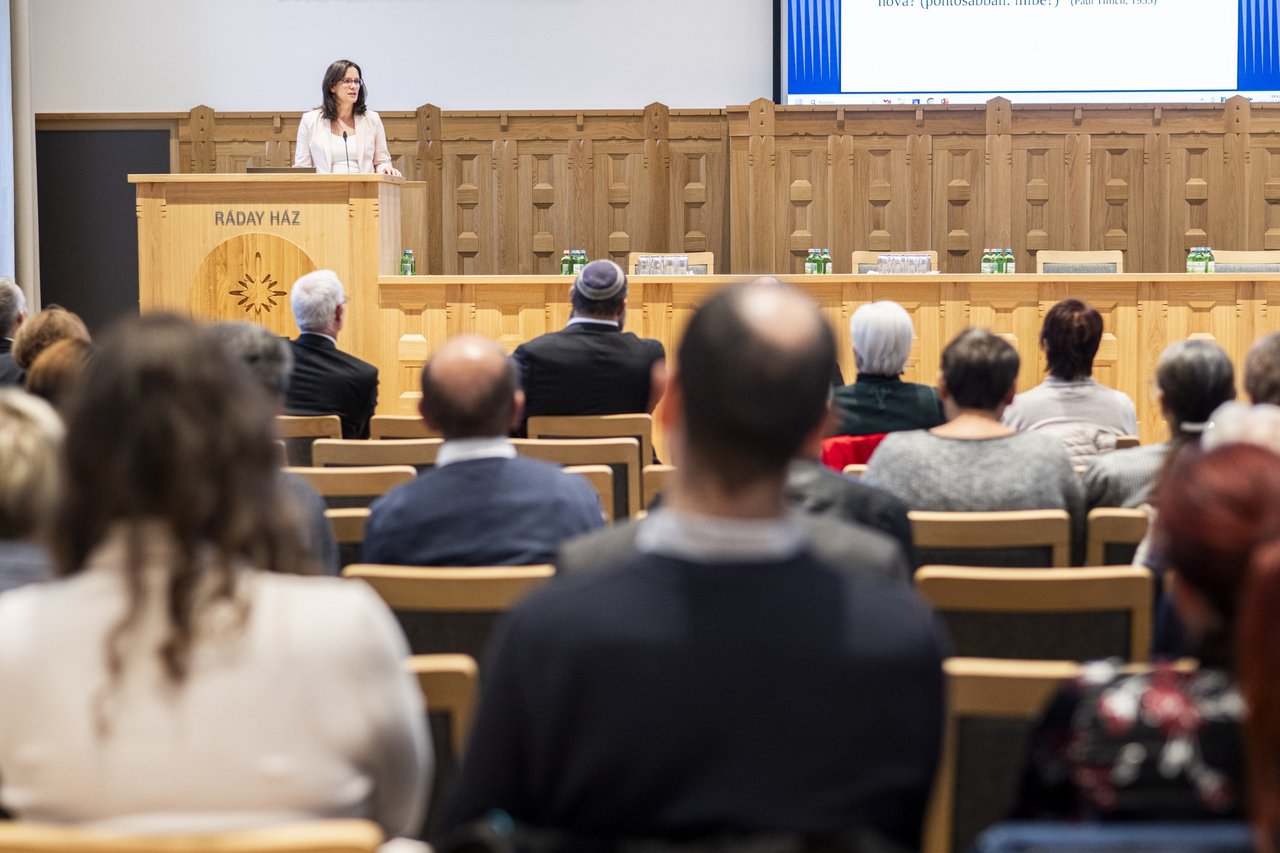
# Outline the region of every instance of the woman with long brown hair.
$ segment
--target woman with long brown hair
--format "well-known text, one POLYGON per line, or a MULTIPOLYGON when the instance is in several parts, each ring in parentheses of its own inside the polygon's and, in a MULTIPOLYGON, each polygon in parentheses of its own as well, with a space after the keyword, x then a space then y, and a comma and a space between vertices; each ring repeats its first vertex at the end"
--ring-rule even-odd
POLYGON ((430 764, 419 695, 402 667, 406 647, 392 616, 368 588, 334 579, 306 577, 290 502, 279 487, 270 402, 239 361, 223 350, 209 330, 173 316, 148 316, 117 329, 93 361, 67 412, 66 488, 55 530, 60 579, 0 596, 0 767, 0 805, 26 820, 106 824, 129 831, 214 831, 321 817, 370 817, 389 834, 413 833, 420 820, 430 764))

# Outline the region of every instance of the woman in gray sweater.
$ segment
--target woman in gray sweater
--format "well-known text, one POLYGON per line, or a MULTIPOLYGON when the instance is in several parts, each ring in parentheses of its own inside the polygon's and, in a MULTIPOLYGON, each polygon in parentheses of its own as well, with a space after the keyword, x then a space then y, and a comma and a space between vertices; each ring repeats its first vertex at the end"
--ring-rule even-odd
POLYGON ((862 480, 898 496, 913 510, 958 511, 988 511, 1034 509, 1065 509, 1072 515, 1074 530, 1083 531, 1083 503, 1081 486, 1060 440, 1037 432, 1019 433, 1001 423, 1001 413, 1014 397, 1020 357, 1010 344, 987 329, 969 328, 952 340, 943 351, 938 390, 948 421, 934 429, 894 433, 886 437, 874 453, 862 480))

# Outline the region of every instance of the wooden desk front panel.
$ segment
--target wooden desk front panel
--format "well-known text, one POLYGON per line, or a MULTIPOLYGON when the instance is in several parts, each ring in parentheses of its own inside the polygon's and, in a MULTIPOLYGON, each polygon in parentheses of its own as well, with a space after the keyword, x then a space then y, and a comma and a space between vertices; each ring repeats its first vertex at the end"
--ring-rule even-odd
MULTIPOLYGON (((856 375, 848 322, 858 305, 882 298, 900 302, 913 317, 916 336, 904 379, 934 384, 943 347, 956 333, 971 325, 986 326, 1008 338, 1023 358, 1017 386, 1026 390, 1044 379, 1045 360, 1038 344, 1044 313, 1062 298, 1078 298, 1095 306, 1104 318, 1104 335, 1094 367, 1095 379, 1128 394, 1136 403, 1143 443, 1162 441, 1167 433, 1152 391, 1155 365, 1168 344, 1193 336, 1213 339, 1226 350, 1237 367, 1238 385, 1247 349, 1257 337, 1280 330, 1280 275, 1206 276, 1125 274, 1106 276, 1047 276, 1028 274, 1001 277, 952 275, 789 277, 784 279, 804 289, 818 302, 836 334, 841 369, 849 382, 856 375)), ((508 351, 537 335, 564 327, 570 313, 568 276, 439 276, 383 277, 379 278, 378 318, 352 318, 358 323, 375 323, 382 382, 380 412, 411 415, 417 409, 421 363, 448 337, 468 331, 498 340, 508 351)), ((677 343, 697 304, 715 289, 738 279, 730 275, 699 277, 632 277, 627 329, 662 341, 674 364, 677 343)))

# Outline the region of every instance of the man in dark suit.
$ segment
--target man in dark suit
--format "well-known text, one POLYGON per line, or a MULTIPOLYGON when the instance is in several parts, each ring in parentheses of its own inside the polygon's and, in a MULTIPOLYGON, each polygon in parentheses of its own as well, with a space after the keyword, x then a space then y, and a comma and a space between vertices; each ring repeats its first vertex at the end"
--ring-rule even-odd
POLYGON ((423 368, 421 411, 426 423, 446 437, 435 466, 374 502, 366 528, 363 557, 365 562, 405 565, 481 566, 549 563, 562 540, 600 527, 604 523, 599 498, 586 480, 545 462, 519 457, 506 434, 519 419, 523 396, 517 387, 514 368, 504 352, 493 340, 467 335, 448 340, 423 368))
MULTIPOLYGON (((662 343, 624 331, 627 299, 627 276, 615 262, 600 259, 587 264, 571 286, 572 315, 565 329, 537 337, 517 348, 513 356, 519 368, 526 399, 526 416, 623 414, 653 412, 665 389, 665 353, 662 343)), ((526 427, 522 423, 518 434, 523 435, 526 427)))
POLYGON ((301 277, 295 282, 290 294, 291 307, 301 334, 291 343, 294 361, 285 400, 285 412, 290 415, 339 415, 344 438, 368 438, 369 423, 377 403, 378 372, 376 367, 337 348, 337 338, 344 325, 347 305, 342 283, 332 270, 318 270, 301 277))
POLYGON ((8 277, 0 277, 0 386, 22 386, 25 374, 13 359, 11 352, 14 334, 19 326, 26 318, 26 309, 25 296, 14 280, 8 277))
MULTIPOLYGON (((468 753, 446 823, 456 826, 502 809, 519 825, 542 828, 587 842, 601 838, 754 840, 759 843, 780 836, 836 845, 873 835, 915 850, 936 764, 943 721, 943 639, 931 614, 907 586, 817 560, 806 532, 783 508, 788 465, 806 439, 822 429, 835 341, 817 306, 798 290, 767 280, 721 290, 701 305, 688 326, 662 417, 677 470, 665 503, 637 527, 633 553, 613 565, 558 578, 517 605, 494 639, 468 753)), ((901 549, 878 533, 864 530, 869 541, 885 544, 867 560, 901 560, 901 549)))

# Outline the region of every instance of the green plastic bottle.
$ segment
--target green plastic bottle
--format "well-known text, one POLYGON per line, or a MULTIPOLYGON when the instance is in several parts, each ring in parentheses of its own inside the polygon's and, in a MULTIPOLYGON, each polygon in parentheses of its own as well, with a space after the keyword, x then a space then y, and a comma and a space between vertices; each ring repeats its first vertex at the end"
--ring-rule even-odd
POLYGON ((415 275, 415 264, 412 250, 404 249, 402 255, 400 262, 400 275, 415 275))
POLYGON ((1204 271, 1207 273, 1216 273, 1216 263, 1214 257, 1213 252, 1211 247, 1204 247, 1204 254, 1205 261, 1204 266, 1204 271))
POLYGON ((804 274, 809 275, 817 274, 817 268, 818 264, 816 250, 815 248, 810 248, 805 258, 804 265, 804 274))
POLYGON ((821 257, 822 263, 822 273, 828 275, 832 273, 832 258, 828 249, 823 249, 821 257))
POLYGON ((560 274, 565 275, 571 275, 573 268, 573 260, 571 250, 566 249, 563 253, 560 262, 560 274))
POLYGON ((980 274, 990 274, 995 272, 995 265, 991 248, 985 248, 981 257, 980 268, 980 274))

